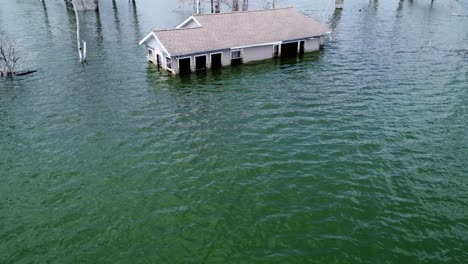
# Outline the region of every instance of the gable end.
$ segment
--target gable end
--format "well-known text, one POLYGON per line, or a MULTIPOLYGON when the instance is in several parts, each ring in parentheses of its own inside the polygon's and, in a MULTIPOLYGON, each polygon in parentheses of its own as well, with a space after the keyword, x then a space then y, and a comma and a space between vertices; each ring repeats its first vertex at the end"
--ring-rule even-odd
POLYGON ((183 22, 176 27, 176 29, 186 28, 190 28, 201 27, 201 24, 194 18, 196 17, 191 16, 188 18, 183 22))

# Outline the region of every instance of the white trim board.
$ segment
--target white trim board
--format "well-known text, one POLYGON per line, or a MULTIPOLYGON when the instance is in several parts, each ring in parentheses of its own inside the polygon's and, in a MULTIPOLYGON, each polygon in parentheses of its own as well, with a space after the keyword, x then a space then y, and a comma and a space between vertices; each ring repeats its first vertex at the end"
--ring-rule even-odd
POLYGON ((193 21, 199 26, 197 27, 201 27, 201 24, 196 20, 194 16, 191 16, 188 18, 176 27, 176 29, 178 29, 182 28, 186 25, 191 21, 193 21))
POLYGON ((232 47, 231 50, 236 50, 245 48, 258 47, 264 46, 273 45, 281 44, 283 42, 279 41, 277 42, 261 43, 260 44, 248 45, 236 47, 232 47))

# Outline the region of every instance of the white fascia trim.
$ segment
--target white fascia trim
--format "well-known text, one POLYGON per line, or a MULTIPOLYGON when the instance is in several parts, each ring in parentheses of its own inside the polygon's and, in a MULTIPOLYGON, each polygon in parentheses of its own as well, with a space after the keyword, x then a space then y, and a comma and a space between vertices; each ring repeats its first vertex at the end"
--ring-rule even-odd
POLYGON ((152 33, 154 32, 150 32, 146 37, 139 42, 139 45, 141 45, 145 43, 153 34, 152 33))
POLYGON ((170 54, 159 39, 154 32, 150 32, 142 41, 140 41, 139 45, 142 45, 143 44, 152 36, 158 41, 160 45, 163 49, 163 53, 164 52, 168 55, 170 56, 168 57, 173 57, 170 54))
POLYGON ((231 48, 231 50, 243 49, 244 48, 258 47, 270 45, 278 45, 282 43, 280 40, 279 42, 275 42, 265 43, 250 45, 235 47, 231 48))
POLYGON ((201 27, 201 24, 194 18, 196 17, 191 16, 188 18, 176 27, 176 29, 179 29, 183 27, 187 24, 192 20, 200 27, 201 27))

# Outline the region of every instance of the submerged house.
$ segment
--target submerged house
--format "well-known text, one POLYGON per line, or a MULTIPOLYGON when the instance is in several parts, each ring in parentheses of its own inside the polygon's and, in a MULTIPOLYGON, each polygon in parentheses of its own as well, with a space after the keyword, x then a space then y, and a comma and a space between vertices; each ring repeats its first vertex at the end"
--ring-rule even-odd
POLYGON ((174 29, 152 31, 139 43, 147 47, 147 60, 175 74, 211 68, 219 68, 229 65, 269 59, 275 57, 289 56, 319 50, 324 44, 328 28, 294 8, 277 9, 216 14, 196 15, 191 16, 174 29))

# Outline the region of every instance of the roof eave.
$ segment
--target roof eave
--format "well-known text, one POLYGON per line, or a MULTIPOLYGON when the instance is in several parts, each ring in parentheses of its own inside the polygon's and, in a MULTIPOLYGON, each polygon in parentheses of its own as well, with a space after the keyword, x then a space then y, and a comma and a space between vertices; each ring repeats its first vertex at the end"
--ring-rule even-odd
POLYGON ((159 43, 163 50, 167 55, 171 56, 170 52, 166 49, 162 42, 161 42, 157 36, 154 31, 151 31, 144 39, 140 41, 139 45, 142 45, 146 43, 150 37, 154 37, 158 42, 159 43))

